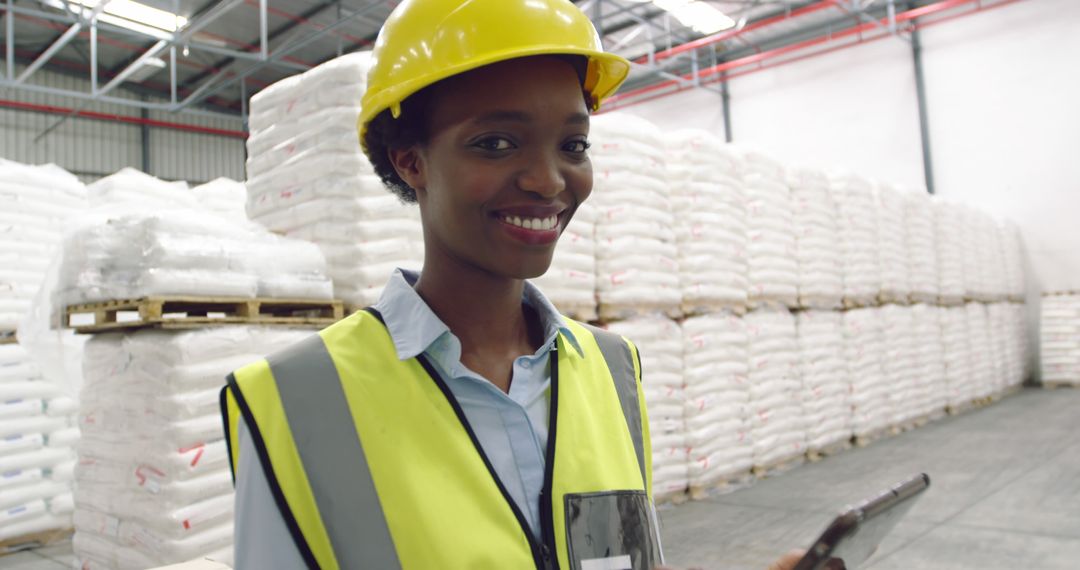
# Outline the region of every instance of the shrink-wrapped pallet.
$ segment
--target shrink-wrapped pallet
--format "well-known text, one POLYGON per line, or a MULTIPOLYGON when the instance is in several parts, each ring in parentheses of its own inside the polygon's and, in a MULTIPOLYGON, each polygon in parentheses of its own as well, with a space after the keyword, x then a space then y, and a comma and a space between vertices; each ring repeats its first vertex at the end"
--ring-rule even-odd
POLYGON ((40 368, 23 347, 17 344, 0 345, 0 541, 8 541, 43 531, 70 529, 72 508, 71 481, 75 458, 72 446, 80 436, 74 421, 75 401, 64 393, 58 385, 43 378, 40 368))
POLYGON ((986 305, 979 302, 970 302, 965 304, 965 313, 967 321, 968 341, 971 358, 972 374, 974 381, 974 391, 973 395, 975 399, 985 398, 996 393, 996 386, 994 375, 996 348, 991 341, 990 328, 986 305))
POLYGON ((232 326, 177 332, 152 330, 98 335, 86 344, 84 366, 85 385, 80 396, 79 425, 84 436, 78 445, 78 465, 75 470, 76 489, 74 497, 74 553, 82 569, 142 569, 206 557, 232 564, 234 495, 218 398, 228 372, 301 340, 314 331, 232 326))
POLYGON ((1080 295, 1071 294, 1044 295, 1041 300, 1040 337, 1040 349, 1041 379, 1044 384, 1065 385, 1080 385, 1080 295))
POLYGON ((594 174, 594 188, 590 199, 597 209, 596 234, 597 289, 600 317, 607 320, 653 313, 663 313, 673 317, 681 313, 682 292, 679 280, 678 254, 666 167, 666 159, 661 129, 643 119, 620 113, 608 113, 593 118, 589 135, 593 143, 590 153, 594 174))
POLYGON ((799 377, 799 349, 794 316, 785 309, 758 309, 747 314, 745 318, 748 342, 748 375, 750 387, 750 422, 754 448, 753 463, 758 472, 767 471, 798 461, 806 451, 807 427, 802 404, 802 384, 799 377))
POLYGON ((967 407, 975 397, 976 389, 976 380, 972 352, 970 347, 966 308, 962 306, 952 306, 943 309, 942 324, 942 343, 944 351, 948 406, 955 411, 961 411, 967 407))
POLYGON ((650 427, 653 455, 653 491, 657 500, 663 502, 677 499, 685 494, 688 485, 687 434, 684 412, 686 401, 683 379, 683 355, 682 336, 678 324, 673 320, 659 316, 643 316, 609 324, 607 329, 632 340, 638 348, 641 357, 642 379, 650 427))
POLYGON ((749 287, 748 302, 751 307, 798 307, 798 267, 796 259, 796 235, 793 205, 784 167, 769 156, 755 151, 744 153, 745 168, 744 185, 747 198, 747 218, 748 240, 747 250, 749 287))
POLYGON ((280 234, 317 243, 326 258, 328 274, 333 279, 335 296, 356 307, 374 304, 395 267, 419 270, 423 259, 423 241, 418 207, 403 203, 387 190, 362 152, 357 137, 358 103, 365 89, 370 51, 348 54, 267 87, 251 98, 250 135, 247 141, 247 211, 249 218, 280 234))
POLYGON ((844 281, 843 266, 837 208, 830 191, 828 176, 822 171, 806 168, 788 170, 788 179, 793 204, 796 235, 795 249, 798 268, 799 306, 807 308, 830 309, 842 307, 844 281))
POLYGON ((963 302, 966 290, 965 281, 965 263, 966 249, 964 216, 959 206, 952 202, 936 199, 933 202, 935 221, 935 231, 937 247, 937 264, 939 283, 939 301, 947 305, 957 305, 963 302))
POLYGON ((912 273, 905 228, 906 224, 905 197, 907 191, 900 187, 883 183, 876 186, 876 193, 878 210, 877 241, 878 263, 881 273, 880 297, 883 302, 907 302, 911 294, 911 277, 912 273))
POLYGON ((848 442, 852 435, 852 413, 849 368, 842 349, 844 342, 842 313, 836 311, 810 310, 797 313, 800 373, 802 384, 801 396, 807 429, 807 449, 811 452, 834 451, 848 442))
POLYGON ((872 181, 850 173, 835 173, 830 178, 830 188, 837 205, 840 239, 839 252, 843 260, 844 296, 847 303, 853 306, 869 306, 876 301, 882 281, 877 251, 878 223, 872 181))
POLYGON ((912 300, 918 303, 937 304, 940 292, 940 281, 938 273, 938 255, 934 206, 929 194, 924 191, 917 191, 904 194, 905 218, 905 239, 907 244, 912 300))
POLYGON ((882 365, 885 375, 892 414, 892 424, 904 426, 919 416, 921 411, 921 402, 926 397, 916 375, 917 353, 913 315, 910 307, 888 304, 877 309, 882 325, 882 332, 884 336, 882 365))
POLYGON ((746 250, 747 244, 746 210, 747 202, 741 179, 742 159, 735 151, 707 131, 688 129, 667 135, 667 163, 672 205, 676 221, 676 232, 683 313, 698 314, 725 309, 741 312, 746 308, 748 286, 746 250))
POLYGON ((222 177, 198 186, 193 187, 191 191, 197 201, 204 207, 224 218, 237 223, 247 221, 246 206, 247 195, 244 183, 222 177))
POLYGON ((750 387, 748 375, 747 333, 743 319, 729 311, 687 318, 681 325, 684 355, 685 413, 689 459, 689 484, 692 496, 699 497, 716 488, 728 488, 749 472, 753 464, 754 449, 750 421, 750 387))
POLYGON ((853 434, 858 438, 874 438, 890 425, 895 414, 889 394, 890 390, 883 365, 885 346, 880 311, 875 308, 861 308, 843 312, 844 338, 844 353, 848 362, 851 381, 852 426, 853 434))
POLYGON ((945 309, 937 306, 919 303, 911 307, 914 328, 915 354, 915 367, 914 376, 920 398, 916 406, 920 418, 934 419, 942 415, 948 403, 948 388, 946 376, 945 351, 942 329, 942 320, 945 309))

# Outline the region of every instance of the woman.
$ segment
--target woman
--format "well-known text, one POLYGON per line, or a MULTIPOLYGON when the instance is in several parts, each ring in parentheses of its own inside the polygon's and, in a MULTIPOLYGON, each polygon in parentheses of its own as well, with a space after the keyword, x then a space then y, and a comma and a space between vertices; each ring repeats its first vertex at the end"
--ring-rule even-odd
POLYGON ((636 347, 626 339, 562 318, 546 298, 526 281, 547 271, 559 235, 592 190, 592 172, 587 154, 589 115, 625 78, 630 64, 604 52, 588 18, 566 0, 405 0, 390 16, 378 38, 359 125, 362 146, 385 184, 403 200, 419 204, 426 250, 422 275, 400 270, 392 276, 379 302, 286 351, 234 372, 221 396, 237 489, 236 556, 237 568, 653 568, 663 562, 651 498, 651 454, 636 347))

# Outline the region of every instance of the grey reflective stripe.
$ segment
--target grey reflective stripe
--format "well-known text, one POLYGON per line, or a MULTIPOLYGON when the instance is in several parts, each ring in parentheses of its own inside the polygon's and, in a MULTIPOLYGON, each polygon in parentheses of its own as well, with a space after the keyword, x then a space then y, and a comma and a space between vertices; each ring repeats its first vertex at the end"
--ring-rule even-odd
POLYGON ((647 485, 646 459, 644 455, 644 448, 642 422, 633 357, 628 344, 621 336, 589 325, 585 325, 588 330, 592 332, 602 355, 612 376, 620 402, 637 454, 643 485, 647 485))
POLYGON ((335 365, 320 335, 316 334, 290 348, 268 358, 288 423, 323 523, 340 568, 401 568, 396 552, 358 434, 335 365))

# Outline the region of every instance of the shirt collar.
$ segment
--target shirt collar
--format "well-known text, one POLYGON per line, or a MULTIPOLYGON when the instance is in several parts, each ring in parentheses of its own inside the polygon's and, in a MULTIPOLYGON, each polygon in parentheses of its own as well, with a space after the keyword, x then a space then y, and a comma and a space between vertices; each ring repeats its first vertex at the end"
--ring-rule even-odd
MULTIPOLYGON (((407 360, 423 353, 443 335, 452 333, 424 301, 413 287, 419 277, 419 272, 398 268, 391 276, 374 308, 381 314, 393 341, 399 360, 407 360)), ((578 341, 563 317, 537 287, 526 280, 523 293, 523 301, 535 309, 545 332, 545 343, 551 343, 560 332, 570 345, 583 357, 583 352, 578 341)))

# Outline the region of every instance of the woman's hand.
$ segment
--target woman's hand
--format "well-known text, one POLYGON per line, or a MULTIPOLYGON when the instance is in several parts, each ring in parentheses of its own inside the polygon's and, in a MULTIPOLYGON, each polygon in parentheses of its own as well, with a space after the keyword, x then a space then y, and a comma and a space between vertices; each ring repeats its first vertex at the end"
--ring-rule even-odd
POLYGON ((768 567, 768 570, 792 570, 805 554, 806 550, 793 550, 789 552, 768 567))
MULTIPOLYGON (((789 552, 775 562, 770 565, 767 570, 792 570, 805 554, 806 550, 793 550, 789 552)), ((656 568, 653 570, 677 570, 670 567, 665 566, 656 568)), ((687 570, 701 570, 700 568, 692 567, 687 570)))

